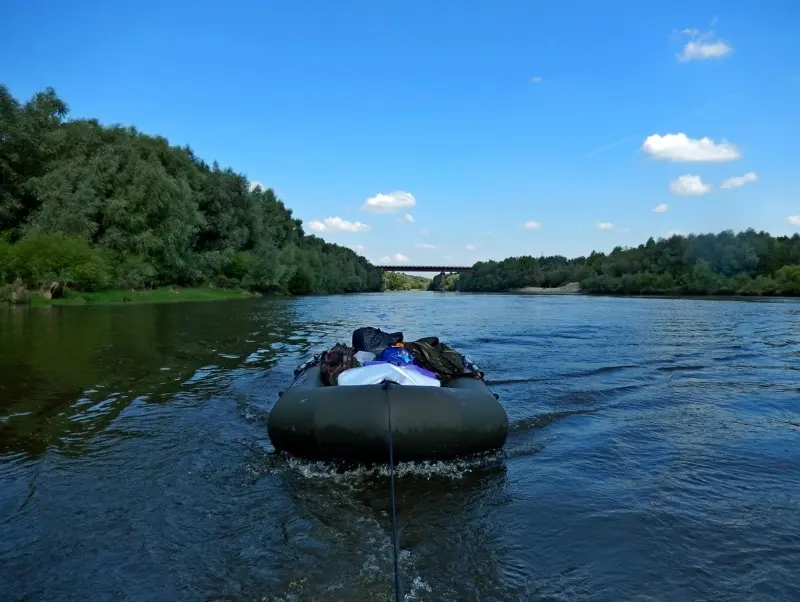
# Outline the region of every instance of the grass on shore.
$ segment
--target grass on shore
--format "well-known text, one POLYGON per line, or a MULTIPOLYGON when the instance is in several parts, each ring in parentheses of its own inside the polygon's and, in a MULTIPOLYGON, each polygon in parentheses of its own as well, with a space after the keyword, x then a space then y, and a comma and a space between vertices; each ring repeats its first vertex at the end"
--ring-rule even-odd
POLYGON ((97 292, 83 292, 67 290, 63 298, 57 299, 46 299, 36 294, 32 295, 31 302, 32 306, 69 305, 101 305, 135 303, 153 303, 224 300, 250 298, 259 295, 242 290, 238 290, 211 288, 195 288, 161 287, 156 289, 139 291, 123 290, 112 290, 97 292))

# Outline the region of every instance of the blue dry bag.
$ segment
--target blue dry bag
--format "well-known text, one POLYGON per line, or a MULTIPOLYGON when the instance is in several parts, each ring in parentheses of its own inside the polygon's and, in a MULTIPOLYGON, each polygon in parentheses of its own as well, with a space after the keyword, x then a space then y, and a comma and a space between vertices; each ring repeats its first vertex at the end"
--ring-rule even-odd
POLYGON ((390 363, 397 365, 410 364, 413 362, 413 358, 406 348, 400 347, 386 347, 381 354, 378 359, 390 363))

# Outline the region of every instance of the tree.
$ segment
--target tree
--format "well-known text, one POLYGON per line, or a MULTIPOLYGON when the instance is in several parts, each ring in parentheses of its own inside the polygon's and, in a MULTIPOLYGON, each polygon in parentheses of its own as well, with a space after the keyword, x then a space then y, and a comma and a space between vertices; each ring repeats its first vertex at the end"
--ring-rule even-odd
POLYGON ((302 224, 269 187, 251 189, 245 175, 201 160, 187 147, 170 146, 164 137, 144 135, 133 127, 105 127, 91 119, 67 120, 67 106, 50 87, 22 105, 0 85, 0 233, 8 243, 0 248, 0 258, 22 254, 25 262, 0 266, 0 277, 6 282, 20 270, 32 287, 38 279, 54 276, 77 286, 149 287, 161 284, 240 286, 275 293, 324 293, 381 290, 383 273, 351 250, 304 234, 302 224), (53 249, 67 250, 73 254, 61 261, 53 249))

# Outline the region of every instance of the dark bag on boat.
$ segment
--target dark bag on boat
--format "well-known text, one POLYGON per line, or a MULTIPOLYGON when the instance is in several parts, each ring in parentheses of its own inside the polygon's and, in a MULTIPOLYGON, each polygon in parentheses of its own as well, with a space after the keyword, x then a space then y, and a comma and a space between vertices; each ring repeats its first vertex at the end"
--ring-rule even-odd
POLYGON ((342 344, 336 344, 330 350, 323 352, 320 364, 320 379, 325 386, 335 386, 338 382, 338 375, 348 369, 357 367, 360 365, 358 361, 355 357, 355 350, 342 344))
POLYGON ((363 327, 355 330, 352 336, 352 346, 358 351, 362 351, 374 353, 377 357, 386 348, 403 341, 403 332, 387 333, 377 328, 371 327, 363 327))
POLYGON ((413 342, 404 343, 405 348, 409 350, 415 358, 415 362, 422 367, 437 374, 442 381, 457 377, 466 376, 483 378, 483 373, 472 369, 463 356, 454 349, 446 344, 439 341, 438 337, 425 337, 413 342))

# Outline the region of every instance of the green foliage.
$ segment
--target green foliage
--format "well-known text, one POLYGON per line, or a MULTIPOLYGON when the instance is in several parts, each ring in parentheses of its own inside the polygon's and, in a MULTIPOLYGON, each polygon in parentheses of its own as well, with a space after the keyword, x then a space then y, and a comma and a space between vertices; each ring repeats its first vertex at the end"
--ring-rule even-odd
POLYGON ((12 248, 17 270, 24 283, 35 288, 44 283, 57 282, 83 290, 98 290, 108 285, 110 278, 108 264, 101 248, 92 248, 83 238, 57 233, 44 233, 25 236, 12 248))
POLYGON ((800 265, 786 265, 775 271, 775 278, 777 289, 784 294, 795 295, 800 295, 800 265))
POLYGON ((157 274, 155 267, 148 261, 146 257, 138 255, 134 255, 123 258, 117 267, 117 284, 120 288, 127 289, 150 289, 155 285, 157 274))
POLYGON ((656 240, 650 238, 646 243, 633 248, 615 248, 609 255, 594 252, 590 255, 569 260, 560 256, 534 258, 529 256, 509 258, 499 262, 492 261, 476 263, 471 272, 462 274, 458 281, 459 291, 501 291, 529 286, 556 287, 571 282, 579 282, 584 292, 606 294, 637 295, 800 295, 800 235, 776 237, 750 229, 736 234, 728 230, 717 234, 678 236, 656 240))
POLYGON ((430 282, 428 288, 429 291, 454 291, 458 290, 459 276, 460 275, 457 273, 443 275, 438 273, 430 282))
POLYGON ((103 288, 148 289, 168 284, 199 286, 207 283, 227 287, 246 287, 257 291, 295 294, 373 291, 381 290, 382 273, 351 250, 305 234, 300 223, 270 189, 251 188, 245 175, 202 162, 190 149, 170 146, 164 138, 145 135, 130 127, 105 127, 90 119, 66 120, 67 107, 50 88, 23 104, 14 99, 4 86, 0 86, 0 229, 9 241, 0 243, 0 281, 5 282, 20 274, 30 286, 49 279, 90 291, 103 288))
POLYGON ((0 237, 0 285, 10 282, 17 274, 16 257, 12 245, 0 237))
POLYGON ((415 276, 399 272, 387 271, 383 273, 383 290, 427 290, 432 280, 422 276, 415 276))

